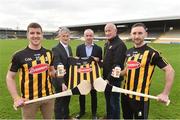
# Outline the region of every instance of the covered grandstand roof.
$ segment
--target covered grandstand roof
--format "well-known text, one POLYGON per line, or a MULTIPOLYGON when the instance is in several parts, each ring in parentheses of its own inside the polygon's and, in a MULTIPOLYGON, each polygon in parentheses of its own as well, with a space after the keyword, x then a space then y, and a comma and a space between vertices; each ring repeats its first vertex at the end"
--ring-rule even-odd
MULTIPOLYGON (((156 43, 160 42, 161 43, 175 43, 180 42, 180 38, 178 35, 180 32, 180 16, 169 16, 167 17, 159 17, 140 19, 123 20, 119 21, 109 21, 109 22, 113 22, 117 27, 118 29, 118 33, 121 37, 121 39, 125 40, 129 40, 130 38, 129 32, 130 32, 131 27, 134 23, 141 22, 145 23, 146 26, 149 34, 148 33, 148 38, 146 38, 146 40, 151 41, 155 41, 156 43)), ((83 31, 88 28, 89 28, 94 30, 96 34, 95 37, 99 39, 100 38, 104 39, 104 27, 108 22, 103 22, 99 23, 93 23, 76 25, 65 26, 67 27, 72 31, 74 32, 74 36, 76 37, 83 36, 83 31)))
MULTIPOLYGON (((93 23, 83 24, 73 25, 65 26, 71 28, 75 28, 89 26, 99 26, 104 25, 109 22, 112 22, 116 24, 124 24, 131 23, 142 22, 146 22, 161 21, 167 21, 176 20, 180 20, 180 16, 168 16, 164 17, 157 17, 151 18, 137 19, 126 20, 114 21, 110 21, 97 23, 93 23)), ((63 27, 62 25, 61 27, 63 27)))

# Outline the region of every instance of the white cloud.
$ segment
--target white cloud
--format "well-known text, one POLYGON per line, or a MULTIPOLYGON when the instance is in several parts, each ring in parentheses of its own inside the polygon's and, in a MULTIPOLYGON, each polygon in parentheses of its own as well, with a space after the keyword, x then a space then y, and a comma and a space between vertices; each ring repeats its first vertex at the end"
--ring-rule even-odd
POLYGON ((180 15, 180 0, 162 0, 164 1, 156 0, 135 0, 137 1, 129 0, 5 0, 1 1, 0 8, 0 17, 1 15, 0 23, 0 27, 17 28, 17 25, 21 29, 26 29, 26 26, 31 22, 38 22, 42 25, 44 29, 49 30, 56 30, 60 26, 69 25, 82 24, 100 22, 105 22, 123 20, 146 18, 155 17, 180 15))

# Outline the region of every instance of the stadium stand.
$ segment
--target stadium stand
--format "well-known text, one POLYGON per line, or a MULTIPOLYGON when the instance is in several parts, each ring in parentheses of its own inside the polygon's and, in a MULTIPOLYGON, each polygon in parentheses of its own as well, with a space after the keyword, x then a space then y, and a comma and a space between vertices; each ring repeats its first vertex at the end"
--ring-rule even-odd
POLYGON ((156 39, 154 43, 180 43, 180 29, 175 29, 177 30, 170 30, 160 35, 160 36, 157 40, 156 39))
POLYGON ((118 34, 120 38, 124 41, 130 40, 130 34, 129 36, 130 30, 128 30, 124 32, 118 34))
MULTIPOLYGON (((178 39, 180 38, 180 37, 178 37, 180 30, 180 16, 171 16, 167 17, 151 18, 144 19, 140 19, 119 21, 110 21, 114 23, 115 23, 118 29, 118 33, 121 39, 125 41, 130 39, 129 32, 130 34, 130 29, 133 24, 139 22, 143 22, 147 26, 148 30, 147 30, 149 34, 147 38, 146 39, 147 42, 162 43, 180 43, 178 39), (168 31, 172 28, 175 29, 170 32, 168 31), (165 40, 165 39, 169 39, 170 40, 165 40), (171 36, 173 37, 170 37, 171 36)), ((84 31, 84 29, 90 28, 94 30, 96 38, 98 38, 99 37, 104 39, 105 38, 103 33, 104 31, 104 27, 107 22, 106 23, 102 22, 104 23, 99 23, 83 24, 71 26, 65 26, 67 27, 72 31, 84 31)))
POLYGON ((9 39, 22 38, 26 38, 26 31, 24 30, 16 30, 4 28, 5 29, 1 28, 0 31, 0 38, 3 39, 9 39))
MULTIPOLYGON (((145 23, 146 27, 147 25, 148 36, 145 40, 148 42, 161 43, 180 43, 180 16, 172 16, 168 17, 155 18, 141 19, 132 20, 120 21, 116 21, 112 22, 115 23, 118 29, 118 35, 119 35, 121 39, 125 41, 130 40, 130 35, 129 35, 131 27, 134 23, 141 22, 145 23)), ((84 24, 72 26, 59 26, 62 27, 68 27, 71 31, 71 39, 83 39, 83 33, 85 29, 92 29, 95 33, 95 40, 104 40, 106 39, 104 33, 104 27, 107 22, 105 23, 100 23, 84 24)), ((15 30, 8 28, 0 28, 0 39, 17 38, 26 38, 26 30, 15 30)), ((47 39, 52 39, 56 38, 57 34, 57 30, 56 32, 44 32, 44 38, 47 39)))
POLYGON ((82 35, 83 37, 83 32, 75 31, 71 31, 71 36, 69 37, 73 40, 74 39, 80 39, 81 37, 82 35))
MULTIPOLYGON (((26 38, 26 30, 16 30, 4 28, 1 28, 0 31, 0 39, 11 39, 22 38, 26 38)), ((44 38, 47 39, 54 39, 55 35, 55 33, 53 32, 44 32, 44 38)))

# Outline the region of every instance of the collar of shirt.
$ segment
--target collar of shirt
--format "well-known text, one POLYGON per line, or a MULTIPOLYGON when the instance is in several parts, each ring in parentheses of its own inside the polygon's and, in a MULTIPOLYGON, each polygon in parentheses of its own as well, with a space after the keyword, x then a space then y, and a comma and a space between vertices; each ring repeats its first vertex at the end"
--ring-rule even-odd
POLYGON ((89 48, 94 46, 94 43, 90 44, 90 45, 85 43, 85 45, 88 49, 89 48))
POLYGON ((60 40, 60 45, 61 43, 64 48, 66 52, 68 57, 69 57, 70 54, 69 53, 68 45, 63 44, 60 40))
POLYGON ((117 34, 116 36, 110 39, 108 39, 109 43, 112 43, 117 40, 119 36, 117 34))
POLYGON ((135 47, 134 45, 134 49, 145 49, 147 45, 147 43, 145 43, 140 47, 135 47))
POLYGON ((64 48, 67 48, 69 46, 64 44, 64 43, 60 41, 60 42, 64 48))
POLYGON ((86 45, 85 49, 86 47, 86 53, 87 57, 91 56, 92 51, 93 47, 93 44, 89 45, 86 45))

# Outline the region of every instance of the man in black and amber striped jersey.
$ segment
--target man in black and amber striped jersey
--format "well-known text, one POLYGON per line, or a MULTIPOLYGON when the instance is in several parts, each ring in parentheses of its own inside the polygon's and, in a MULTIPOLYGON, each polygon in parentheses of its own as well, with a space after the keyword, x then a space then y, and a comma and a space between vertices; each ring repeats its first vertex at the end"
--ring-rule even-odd
MULTIPOLYGON (((124 85, 124 89, 126 89, 146 94, 149 94, 150 84, 151 84, 151 80, 155 67, 156 66, 157 66, 165 72, 165 81, 166 81, 164 89, 158 96, 158 100, 161 102, 165 103, 169 100, 168 96, 174 79, 174 70, 170 64, 166 62, 164 58, 162 57, 158 51, 150 47, 144 42, 144 38, 147 37, 146 26, 142 23, 137 23, 132 26, 131 31, 131 37, 134 44, 134 47, 127 50, 126 55, 126 68, 123 72, 122 70, 122 75, 125 73, 126 77, 124 85)), ((125 94, 122 94, 122 104, 123 118, 126 119, 134 119, 132 118, 139 119, 147 119, 148 117, 149 106, 149 102, 148 98, 125 94)))
POLYGON ((13 99, 15 107, 22 107, 22 115, 23 119, 34 119, 39 108, 41 112, 44 119, 52 119, 54 108, 54 100, 47 100, 30 104, 23 106, 26 99, 27 100, 32 100, 38 98, 39 98, 53 94, 53 91, 50 77, 50 73, 55 73, 54 67, 52 65, 52 55, 51 51, 46 49, 42 47, 41 43, 43 39, 43 34, 41 26, 37 23, 32 23, 28 25, 27 30, 27 37, 29 41, 29 42, 28 46, 24 49, 19 51, 14 54, 10 65, 10 68, 7 74, 6 80, 8 89, 13 99), (15 77, 17 72, 19 72, 19 79, 21 95, 19 95, 16 86, 15 77))

